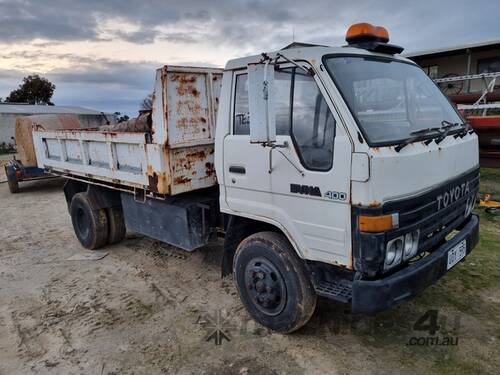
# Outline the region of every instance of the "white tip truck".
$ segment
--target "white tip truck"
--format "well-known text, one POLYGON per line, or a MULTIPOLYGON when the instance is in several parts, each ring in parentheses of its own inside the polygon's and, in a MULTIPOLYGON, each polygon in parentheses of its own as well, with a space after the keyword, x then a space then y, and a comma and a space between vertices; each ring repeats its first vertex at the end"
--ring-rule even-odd
POLYGON ((403 49, 390 43, 386 29, 368 24, 351 25, 346 36, 348 45, 339 48, 295 43, 280 51, 232 60, 222 69, 166 66, 158 70, 149 129, 144 132, 121 132, 90 130, 33 131, 38 166, 68 179, 64 189, 76 236, 84 247, 93 249, 122 240, 127 229, 191 251, 224 236, 223 276, 232 272, 242 302, 254 320, 276 331, 291 332, 306 324, 314 312, 318 295, 350 304, 355 313, 375 313, 410 299, 447 273, 456 263, 464 259, 478 241, 479 218, 472 213, 479 185, 478 138, 453 106, 416 64, 398 55, 403 49))

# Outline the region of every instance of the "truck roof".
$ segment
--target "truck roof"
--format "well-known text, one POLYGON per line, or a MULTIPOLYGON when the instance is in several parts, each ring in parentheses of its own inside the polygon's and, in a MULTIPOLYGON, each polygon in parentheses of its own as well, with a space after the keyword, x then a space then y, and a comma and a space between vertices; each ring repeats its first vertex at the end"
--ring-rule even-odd
MULTIPOLYGON (((285 48, 277 51, 267 53, 268 56, 273 57, 278 53, 279 53, 293 60, 305 60, 310 62, 314 65, 318 61, 320 61, 323 56, 329 54, 342 54, 365 55, 385 57, 389 57, 414 64, 414 62, 400 55, 394 55, 372 52, 364 49, 352 47, 338 47, 320 46, 308 45, 300 43, 296 43, 285 48)), ((262 54, 229 60, 226 65, 225 70, 233 70, 245 68, 248 64, 257 62, 262 58, 262 54)))

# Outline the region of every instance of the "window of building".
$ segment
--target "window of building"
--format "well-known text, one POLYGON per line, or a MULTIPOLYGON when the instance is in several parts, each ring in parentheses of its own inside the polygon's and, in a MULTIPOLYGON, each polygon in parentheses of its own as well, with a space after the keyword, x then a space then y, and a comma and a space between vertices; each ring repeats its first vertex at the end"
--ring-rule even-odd
POLYGON ((430 66, 422 67, 422 68, 427 75, 432 79, 438 78, 438 66, 436 65, 432 65, 430 66))
MULTIPOLYGON (((303 164, 306 168, 316 170, 329 170, 333 162, 333 148, 335 128, 335 121, 313 77, 293 68, 289 68, 275 72, 275 99, 276 131, 277 135, 289 135, 292 128, 292 136, 303 164)), ((247 73, 236 75, 234 122, 234 134, 241 135, 250 135, 250 120, 248 100, 248 88, 247 73)))
POLYGON ((478 60, 478 74, 484 73, 499 72, 500 72, 500 57, 496 57, 498 58, 494 58, 482 59, 478 60))

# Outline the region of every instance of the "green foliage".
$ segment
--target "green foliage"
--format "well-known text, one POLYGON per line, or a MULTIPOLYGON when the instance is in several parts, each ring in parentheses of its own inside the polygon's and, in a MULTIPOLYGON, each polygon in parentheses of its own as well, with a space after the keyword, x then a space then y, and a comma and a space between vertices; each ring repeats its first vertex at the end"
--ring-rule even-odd
POLYGON ((31 75, 24 78, 22 83, 18 89, 12 91, 9 96, 5 100, 5 102, 12 102, 34 104, 54 105, 51 101, 56 86, 45 78, 41 77, 38 75, 31 75))

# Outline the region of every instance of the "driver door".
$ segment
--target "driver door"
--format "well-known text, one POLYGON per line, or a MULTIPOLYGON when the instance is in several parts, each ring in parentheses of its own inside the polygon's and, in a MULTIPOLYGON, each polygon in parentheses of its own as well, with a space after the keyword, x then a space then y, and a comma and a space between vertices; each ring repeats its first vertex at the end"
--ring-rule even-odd
POLYGON ((266 221, 270 220, 283 228, 290 238, 303 258, 339 264, 349 265, 351 257, 350 250, 350 179, 351 143, 328 97, 324 96, 324 91, 316 76, 312 76, 295 67, 289 67, 276 72, 274 83, 277 145, 288 146, 274 149, 250 142, 249 131, 241 130, 241 118, 249 123, 247 86, 242 83, 245 79, 244 73, 237 74, 234 95, 233 133, 225 138, 224 165, 225 181, 236 181, 226 186, 226 202, 231 209, 261 217, 266 221), (231 165, 242 165, 243 169, 230 169, 231 165))

